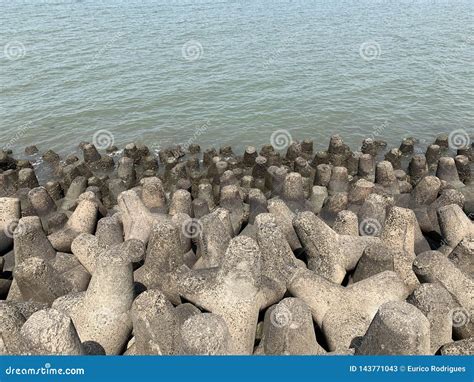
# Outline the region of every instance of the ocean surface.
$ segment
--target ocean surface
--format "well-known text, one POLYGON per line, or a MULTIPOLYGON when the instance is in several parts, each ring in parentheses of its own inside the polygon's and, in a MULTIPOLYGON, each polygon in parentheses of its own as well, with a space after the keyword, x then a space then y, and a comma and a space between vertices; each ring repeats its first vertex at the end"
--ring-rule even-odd
POLYGON ((462 129, 472 133, 474 125, 474 0, 190 0, 134 1, 106 0, 82 1, 0 0, 0 145, 21 153, 26 145, 37 144, 40 150, 53 149, 63 154, 74 152, 81 141, 106 140, 120 146, 131 141, 142 142, 157 150, 171 144, 199 143, 202 147, 232 145, 239 151, 245 146, 269 143, 276 132, 287 134, 292 140, 313 138, 318 149, 326 147, 331 135, 338 132, 355 149, 368 136, 387 140, 390 145, 398 145, 403 137, 413 136, 428 144, 439 133, 462 129))

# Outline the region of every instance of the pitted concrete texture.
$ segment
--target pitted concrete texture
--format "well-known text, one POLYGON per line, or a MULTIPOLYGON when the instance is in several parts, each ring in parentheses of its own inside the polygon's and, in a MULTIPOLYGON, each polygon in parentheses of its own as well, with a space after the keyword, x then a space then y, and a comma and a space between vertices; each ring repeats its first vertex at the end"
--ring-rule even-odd
POLYGON ((428 320, 417 308, 410 304, 400 301, 394 301, 382 304, 362 340, 361 344, 356 351, 358 354, 367 355, 378 355, 382 354, 395 355, 426 355, 431 354, 430 347, 430 325, 428 320))
POLYGON ((47 171, 36 172, 37 167, 0 149, 0 354, 63 355, 345 355, 474 354, 474 234, 473 147, 450 151, 448 135, 442 136, 422 152, 415 138, 405 138, 399 148, 388 148, 382 140, 364 139, 360 151, 352 151, 339 134, 333 136, 324 151, 310 140, 289 142, 285 153, 268 144, 260 148, 249 146, 241 156, 229 146, 202 151, 198 143, 164 148, 157 155, 144 144, 128 143, 122 151, 113 146, 105 155, 89 142, 81 142, 81 153, 62 158, 51 150, 42 153, 47 171))

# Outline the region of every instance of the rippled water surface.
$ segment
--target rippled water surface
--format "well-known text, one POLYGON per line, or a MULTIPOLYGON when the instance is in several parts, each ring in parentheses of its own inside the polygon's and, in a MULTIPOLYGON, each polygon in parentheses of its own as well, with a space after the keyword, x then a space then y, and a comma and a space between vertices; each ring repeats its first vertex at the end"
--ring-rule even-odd
POLYGON ((326 146, 330 135, 338 131, 354 148, 369 134, 397 145, 402 137, 413 135, 421 139, 431 139, 439 133, 461 128, 474 128, 473 60, 474 56, 474 0, 300 0, 114 1, 39 1, 0 0, 0 141, 13 147, 17 151, 32 143, 68 154, 81 141, 90 141, 97 130, 110 130, 117 145, 138 140, 156 148, 194 140, 203 145, 233 145, 241 149, 244 145, 269 143, 273 131, 287 129, 294 139, 314 138, 320 146, 326 146))

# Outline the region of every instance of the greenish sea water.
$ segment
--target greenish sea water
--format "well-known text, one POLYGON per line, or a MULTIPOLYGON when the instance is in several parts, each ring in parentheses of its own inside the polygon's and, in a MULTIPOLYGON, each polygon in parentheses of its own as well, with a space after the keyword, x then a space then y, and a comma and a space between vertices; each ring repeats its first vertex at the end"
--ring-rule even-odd
POLYGON ((18 152, 28 145, 37 144, 41 150, 50 148, 64 154, 75 150, 80 141, 92 141, 98 131, 118 145, 134 141, 146 143, 157 150, 168 145, 194 141, 204 146, 232 145, 240 150, 247 144, 268 144, 275 131, 285 130, 294 139, 314 138, 318 147, 326 146, 331 135, 339 132, 352 147, 357 148, 365 137, 372 136, 396 145, 407 135, 431 142, 437 134, 462 129, 471 133, 474 126, 474 33, 474 2, 470 0, 298 0, 116 1, 40 1, 0 0, 0 143, 18 152))

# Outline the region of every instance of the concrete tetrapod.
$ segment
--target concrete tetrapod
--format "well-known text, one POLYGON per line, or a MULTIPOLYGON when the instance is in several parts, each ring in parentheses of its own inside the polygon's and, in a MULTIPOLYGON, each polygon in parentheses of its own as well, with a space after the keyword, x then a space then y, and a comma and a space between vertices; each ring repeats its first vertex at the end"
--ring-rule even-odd
POLYGON ((267 213, 258 215, 255 222, 256 228, 256 239, 261 251, 261 270, 263 275, 280 284, 282 288, 286 288, 288 281, 291 277, 296 267, 296 259, 289 245, 283 232, 276 222, 276 220, 272 214, 267 213))
POLYGON ((468 241, 474 241, 474 225, 469 218, 457 204, 453 204, 441 207, 437 210, 438 220, 441 232, 444 239, 444 248, 439 249, 441 252, 447 255, 465 239, 468 241))
POLYGON ((297 215, 293 222, 296 231, 307 253, 308 259, 308 268, 323 276, 329 280, 340 285, 346 276, 347 271, 354 269, 364 250, 370 244, 378 241, 378 239, 370 236, 361 236, 339 235, 333 230, 322 220, 311 212, 304 212, 297 215))
MULTIPOLYGON (((218 208, 209 214, 194 222, 197 231, 195 235, 197 239, 197 243, 198 249, 197 254, 199 257, 193 269, 210 268, 220 266, 228 246, 231 240, 234 236, 234 232, 231 221, 229 211, 222 208, 218 208)), ((191 230, 184 227, 186 232, 191 230)))
POLYGON ((221 267, 191 271, 186 267, 182 267, 178 279, 179 292, 183 297, 210 312, 221 316, 227 324, 231 339, 228 350, 232 354, 252 354, 259 311, 276 302, 282 297, 286 289, 267 277, 261 274, 261 254, 257 243, 251 238, 244 236, 238 236, 231 241, 224 258, 221 267))
POLYGON ((27 300, 32 300, 46 303, 50 305, 56 299, 73 291, 73 287, 70 282, 56 271, 51 264, 43 259, 36 257, 26 259, 16 266, 13 275, 21 294, 22 299, 27 300))
POLYGON ((210 313, 204 313, 191 316, 182 324, 180 333, 181 341, 181 350, 182 354, 193 355, 225 355, 229 353, 229 345, 231 341, 230 335, 226 323, 223 318, 218 315, 210 313))
POLYGON ((234 234, 238 234, 240 232, 244 219, 244 204, 240 192, 240 188, 234 185, 230 185, 222 188, 220 192, 220 207, 227 209, 230 213, 230 219, 234 232, 234 234))
POLYGON ((380 238, 384 244, 394 252, 393 265, 395 270, 400 276, 407 286, 412 290, 418 286, 418 281, 412 270, 412 264, 415 258, 415 242, 418 236, 422 236, 414 212, 408 209, 397 207, 391 207, 385 221, 385 225, 381 233, 380 238))
POLYGON ((393 301, 385 303, 381 306, 371 323, 360 345, 356 350, 356 354, 367 355, 426 355, 431 354, 430 349, 430 325, 428 319, 413 305, 400 301, 393 301))
POLYGON ((427 251, 417 256, 413 264, 414 271, 421 283, 434 283, 439 282, 452 294, 463 307, 469 310, 474 310, 474 282, 460 270, 447 258, 437 251, 427 251))
POLYGON ((337 214, 336 219, 332 228, 337 233, 341 235, 359 236, 359 226, 358 219, 357 215, 353 212, 348 210, 343 210, 337 214))
POLYGON ((72 243, 71 248, 72 252, 79 261, 91 275, 95 272, 97 261, 98 263, 99 258, 109 251, 113 251, 118 256, 131 262, 136 263, 144 259, 145 251, 145 246, 142 241, 135 239, 130 239, 118 244, 109 245, 105 245, 100 241, 100 237, 84 233, 86 234, 80 234, 72 243))
POLYGON ((155 220, 151 233, 144 265, 134 272, 134 279, 149 289, 160 289, 170 301, 177 305, 181 302, 176 283, 176 272, 178 268, 184 264, 184 261, 178 228, 172 222, 155 220))
POLYGON ((136 239, 140 240, 145 244, 147 244, 151 233, 153 222, 155 219, 151 213, 143 203, 137 194, 134 190, 129 190, 121 193, 118 198, 118 204, 121 215, 124 230, 125 240, 132 239, 136 239))
POLYGON ((2 301, 0 304, 0 355, 6 355, 10 354, 13 355, 22 353, 21 329, 26 320, 18 307, 9 302, 2 301))
POLYGON ((412 269, 412 264, 415 258, 415 245, 417 228, 419 229, 415 215, 411 210, 398 207, 390 207, 383 229, 377 221, 370 222, 366 224, 373 224, 374 229, 380 230, 379 236, 380 241, 373 243, 366 247, 354 273, 353 281, 358 281, 382 271, 388 270, 397 272, 407 285, 412 292, 419 284, 419 283, 412 269))
POLYGON ((20 200, 16 198, 0 198, 0 253, 2 253, 10 248, 13 242, 14 223, 17 223, 21 216, 20 204, 20 200))
POLYGON ((75 328, 70 318, 62 312, 54 309, 41 310, 35 313, 26 321, 21 330, 21 334, 25 348, 25 350, 28 354, 39 355, 84 355, 84 350, 75 328))
POLYGON ((145 206, 152 211, 156 210, 158 212, 167 213, 167 205, 166 196, 162 181, 157 177, 151 177, 149 178, 143 178, 140 182, 142 186, 142 199, 145 206))
POLYGON ((175 308, 162 292, 156 290, 148 290, 139 295, 132 304, 131 315, 133 323, 133 330, 135 341, 135 354, 153 354, 168 355, 179 354, 181 343, 179 333, 180 325, 190 317, 200 313, 199 309, 190 304, 182 304, 175 308))
POLYGON ((298 268, 289 284, 289 292, 294 296, 302 299, 310 308, 314 319, 325 335, 330 351, 344 351, 348 349, 356 338, 363 335, 369 326, 372 319, 381 305, 389 301, 402 301, 408 296, 409 291, 398 275, 394 272, 387 271, 383 272, 351 285, 345 288, 312 271, 298 268))
POLYGON ((95 236, 97 236, 100 245, 106 247, 122 243, 124 239, 123 226, 120 218, 118 214, 112 216, 108 216, 103 218, 98 221, 95 236))
POLYGON ((459 269, 445 256, 437 251, 427 251, 417 256, 413 264, 413 268, 416 275, 422 283, 439 283, 445 287, 462 307, 453 309, 451 316, 457 333, 463 338, 467 338, 474 335, 474 323, 470 318, 474 309, 474 281, 459 269))
POLYGON ((98 343, 108 355, 121 354, 132 328, 131 320, 129 315, 134 297, 133 271, 131 262, 124 259, 111 251, 109 251, 99 258, 96 267, 80 307, 71 315, 82 342, 91 341, 98 343))
POLYGON ((267 309, 265 316, 263 333, 263 350, 266 355, 312 355, 325 354, 324 350, 317 342, 312 320, 311 311, 304 301, 298 298, 285 298, 277 304, 267 309))
POLYGON ((285 235, 290 246, 293 251, 297 250, 301 248, 301 244, 293 226, 293 220, 295 215, 288 207, 283 200, 277 198, 273 198, 268 201, 268 211, 273 215, 281 229, 285 235))
POLYGON ((36 216, 29 216, 20 219, 13 236, 14 240, 15 264, 19 264, 28 258, 35 257, 41 258, 46 261, 50 261, 54 259, 56 255, 56 252, 47 237, 42 227, 40 218, 36 216))
POLYGON ((71 245, 74 239, 81 233, 93 233, 96 227, 98 215, 99 207, 95 200, 87 199, 83 199, 79 204, 67 222, 64 228, 48 236, 48 238, 55 250, 63 252, 71 252, 71 245))
POLYGON ((443 346, 440 350, 440 355, 474 355, 474 337, 470 337, 470 338, 463 340, 452 342, 443 346))
POLYGON ((435 354, 441 346, 452 341, 452 330, 453 322, 451 314, 459 305, 448 291, 440 283, 425 283, 418 286, 414 291, 406 300, 416 307, 426 316, 430 323, 430 341, 431 353, 435 354))

